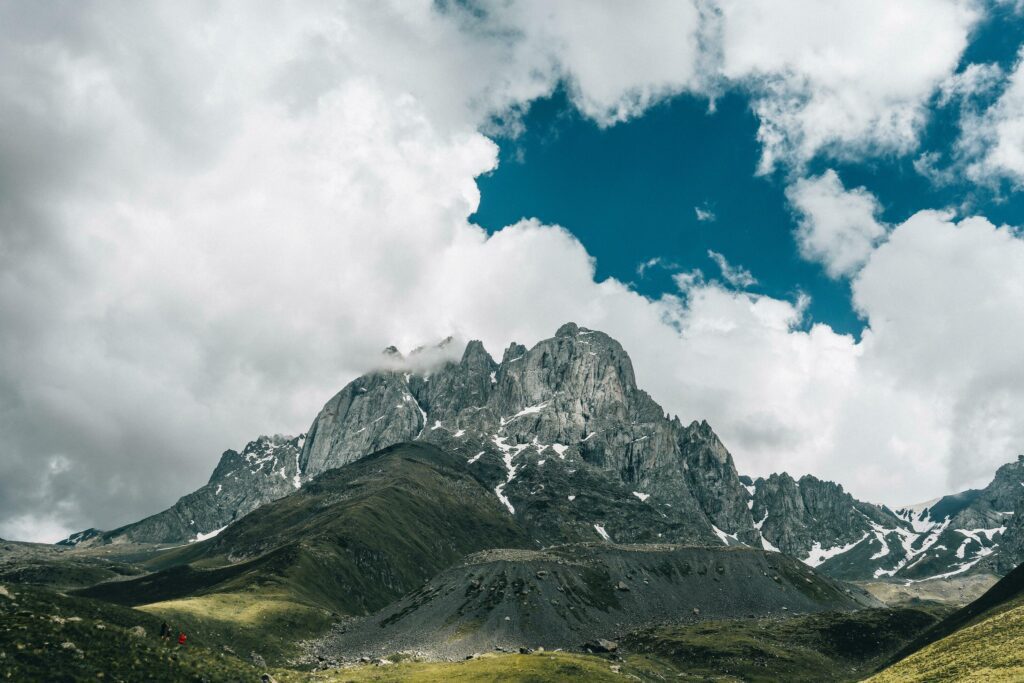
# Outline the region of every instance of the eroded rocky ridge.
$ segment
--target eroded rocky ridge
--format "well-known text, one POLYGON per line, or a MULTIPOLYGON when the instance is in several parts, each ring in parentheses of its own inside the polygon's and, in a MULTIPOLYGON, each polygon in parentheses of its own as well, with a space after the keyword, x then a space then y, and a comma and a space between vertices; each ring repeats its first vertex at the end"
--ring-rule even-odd
POLYGON ((246 445, 241 452, 229 450, 224 453, 206 485, 183 497, 168 509, 139 521, 107 532, 92 529, 70 536, 63 544, 86 546, 101 543, 159 543, 176 544, 208 538, 263 504, 293 492, 301 486, 302 478, 299 465, 304 436, 262 436, 246 445))

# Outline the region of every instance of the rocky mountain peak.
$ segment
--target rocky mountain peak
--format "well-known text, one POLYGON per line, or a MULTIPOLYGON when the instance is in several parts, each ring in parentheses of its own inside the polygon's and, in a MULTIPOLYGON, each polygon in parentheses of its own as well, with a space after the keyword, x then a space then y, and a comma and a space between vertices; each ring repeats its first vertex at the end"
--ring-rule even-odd
POLYGON ((504 365, 519 359, 523 357, 527 351, 526 347, 513 341, 506 349, 503 355, 501 363, 504 365))
POLYGON ((755 534, 747 505, 748 496, 738 481, 731 456, 705 421, 689 429, 667 418, 661 407, 637 386, 632 361, 619 343, 604 333, 567 322, 554 336, 529 347, 512 342, 496 364, 479 341, 468 343, 459 360, 446 361, 426 372, 386 370, 356 379, 329 401, 311 426, 302 456, 302 474, 308 477, 352 461, 381 448, 403 441, 426 440, 465 453, 471 464, 492 481, 497 495, 511 512, 530 509, 516 497, 537 494, 520 490, 519 481, 551 488, 551 478, 563 469, 567 477, 583 466, 619 482, 632 504, 657 497, 662 505, 689 520, 678 538, 697 539, 715 526, 738 538, 755 534), (553 459, 558 465, 549 465, 540 479, 520 475, 534 466, 540 468, 553 459))
POLYGON ((576 323, 568 322, 559 327, 555 334, 555 337, 569 336, 574 337, 579 333, 580 329, 576 323))
POLYGON ((486 350, 482 342, 478 340, 472 340, 467 343, 460 362, 464 366, 487 366, 489 367, 497 365, 486 350))

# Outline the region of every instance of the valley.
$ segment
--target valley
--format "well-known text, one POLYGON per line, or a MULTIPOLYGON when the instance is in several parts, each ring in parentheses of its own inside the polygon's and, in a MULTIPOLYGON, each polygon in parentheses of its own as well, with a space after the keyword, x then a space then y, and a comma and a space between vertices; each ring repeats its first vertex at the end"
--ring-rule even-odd
MULTIPOLYGON (((617 680, 621 678, 713 680, 903 680, 933 651, 937 661, 969 662, 972 636, 996 631, 1015 638, 1017 564, 1021 559, 1024 459, 1000 468, 989 487, 898 510, 856 500, 837 483, 780 473, 756 479, 739 474, 730 453, 707 422, 684 424, 637 387, 629 357, 618 341, 570 322, 530 349, 511 343, 498 363, 475 341, 457 355, 446 340, 437 350, 451 359, 430 364, 387 350, 380 370, 355 379, 328 401, 304 435, 260 437, 239 450, 225 451, 207 484, 162 512, 110 531, 87 529, 54 546, 0 542, 0 609, 4 609, 0 673, 11 678, 53 675, 74 681, 103 670, 111 680, 377 680, 617 680), (187 648, 161 641, 154 634, 163 621, 187 635, 187 648)), ((957 667, 935 664, 938 680, 957 667)), ((1011 656, 997 666, 1015 672, 1011 656)))

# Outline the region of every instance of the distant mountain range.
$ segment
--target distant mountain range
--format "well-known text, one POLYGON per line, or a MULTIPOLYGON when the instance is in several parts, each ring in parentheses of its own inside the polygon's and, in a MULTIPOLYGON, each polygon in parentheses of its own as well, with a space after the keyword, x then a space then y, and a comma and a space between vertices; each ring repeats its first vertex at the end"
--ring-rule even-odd
POLYGON ((898 511, 856 500, 839 485, 806 475, 797 480, 784 472, 755 480, 738 474, 731 455, 706 422, 680 423, 636 385, 631 360, 619 343, 603 333, 569 323, 530 349, 513 342, 496 363, 477 340, 469 343, 460 358, 427 369, 416 352, 406 360, 394 349, 386 350, 382 369, 354 379, 322 408, 305 436, 258 438, 240 452, 225 451, 207 484, 163 512, 112 531, 89 529, 65 539, 64 546, 127 543, 183 544, 209 538, 266 504, 296 492, 319 476, 393 445, 411 442, 430 444, 446 457, 460 458, 476 482, 500 503, 499 512, 521 532, 517 546, 539 550, 556 544, 585 542, 672 543, 751 547, 788 554, 832 576, 845 579, 893 578, 915 580, 983 571, 1005 574, 1024 559, 1024 480, 1024 457, 999 469, 991 485, 898 511))

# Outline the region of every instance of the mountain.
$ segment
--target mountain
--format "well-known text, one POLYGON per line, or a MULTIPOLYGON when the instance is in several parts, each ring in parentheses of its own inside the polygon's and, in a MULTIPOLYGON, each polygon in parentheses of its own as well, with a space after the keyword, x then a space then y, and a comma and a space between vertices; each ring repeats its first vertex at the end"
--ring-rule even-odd
POLYGON ((795 481, 787 472, 757 479, 750 487, 753 496, 751 508, 757 527, 772 546, 785 553, 802 558, 811 566, 823 565, 842 548, 849 549, 861 541, 875 528, 901 526, 901 520, 883 507, 859 501, 843 490, 842 486, 807 475, 795 481))
MULTIPOLYGON (((159 514, 111 531, 88 530, 73 536, 51 556, 17 560, 0 577, 136 608, 186 629, 197 645, 257 653, 251 659, 330 667, 356 652, 375 657, 411 649, 430 657, 462 657, 496 647, 594 649, 596 639, 615 638, 657 655, 640 660, 673 677, 699 659, 708 671, 730 672, 772 658, 771 671, 816 671, 820 661, 849 679, 874 667, 941 613, 885 610, 847 619, 842 613, 878 603, 842 579, 878 577, 905 580, 996 569, 1010 562, 1021 535, 1016 523, 1024 459, 1001 468, 990 487, 899 511, 856 500, 836 483, 781 473, 756 479, 738 475, 732 456, 707 422, 681 423, 637 386, 631 362, 621 344, 602 333, 568 324, 530 349, 513 343, 496 363, 476 341, 452 357, 452 342, 403 357, 389 348, 378 369, 351 382, 325 404, 303 437, 261 437, 240 451, 225 452, 206 485, 159 514), (809 644, 799 660, 785 659, 785 647, 759 637, 786 620, 809 644), (890 635, 843 642, 842 633, 871 631, 876 623, 890 635), (784 617, 822 613, 822 619, 790 622, 784 617)), ((552 668, 578 666, 571 658, 550 658, 552 668)))
POLYGON ((207 538, 266 503, 280 498, 321 474, 401 442, 429 443, 464 458, 472 473, 530 533, 534 548, 576 540, 736 544, 784 552, 835 576, 850 579, 922 579, 982 571, 1006 572, 1024 558, 1024 532, 1013 512, 1023 499, 1024 460, 1004 466, 987 489, 949 496, 924 506, 894 510, 854 499, 836 483, 781 473, 755 480, 739 476, 731 455, 707 422, 680 423, 637 386, 632 364, 622 345, 604 333, 569 323, 530 349, 512 342, 497 363, 478 341, 471 341, 457 358, 450 338, 434 349, 416 350, 406 359, 393 348, 386 349, 379 369, 353 380, 326 403, 303 437, 261 437, 239 452, 226 451, 206 485, 157 515, 109 532, 90 530, 70 537, 65 543, 95 544, 129 542, 179 544, 207 538))
POLYGON ((628 494, 650 504, 679 526, 677 540, 713 539, 722 528, 751 541, 757 536, 731 456, 706 424, 683 425, 676 419, 670 419, 652 398, 637 387, 631 361, 620 344, 606 335, 569 323, 530 349, 514 343, 507 348, 500 363, 495 363, 477 340, 469 343, 459 361, 447 363, 430 372, 380 372, 356 379, 330 400, 311 425, 302 455, 303 473, 314 474, 344 464, 395 441, 424 440, 467 454, 512 514, 535 515, 538 469, 548 465, 542 480, 557 479, 571 501, 573 476, 582 471, 599 474, 628 487, 628 494))
POLYGON ((749 496, 741 485, 731 456, 706 423, 681 424, 637 387, 631 361, 621 346, 607 335, 569 323, 531 349, 512 343, 497 364, 477 341, 470 342, 459 360, 417 370, 416 354, 406 360, 391 348, 384 359, 386 368, 355 379, 329 401, 314 420, 305 438, 259 438, 239 454, 227 451, 207 484, 162 513, 110 532, 91 534, 90 543, 120 542, 182 543, 210 536, 235 519, 320 474, 397 443, 415 441, 431 443, 462 456, 512 515, 536 529, 536 543, 560 542, 585 530, 590 538, 623 541, 663 540, 675 542, 760 543, 748 506, 749 496), (646 528, 633 522, 637 511, 657 522, 646 528))
POLYGON ((892 681, 957 681, 984 673, 983 680, 1024 680, 1024 566, 1020 566, 1009 573, 980 598, 946 618, 920 635, 892 658, 891 665, 869 680, 881 683, 892 681))
POLYGON ((1024 515, 1014 514, 1024 508, 1024 455, 999 468, 992 482, 984 489, 967 491, 895 511, 856 500, 836 484, 805 476, 797 480, 784 473, 752 482, 753 500, 752 511, 761 534, 774 546, 831 575, 849 579, 888 578, 917 581, 954 576, 976 571, 1004 574, 1024 561, 1024 515))

